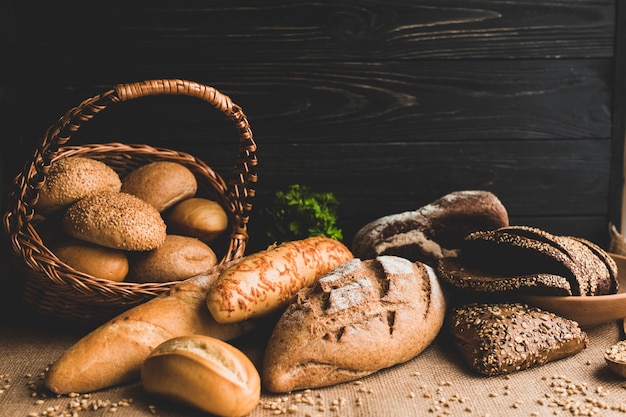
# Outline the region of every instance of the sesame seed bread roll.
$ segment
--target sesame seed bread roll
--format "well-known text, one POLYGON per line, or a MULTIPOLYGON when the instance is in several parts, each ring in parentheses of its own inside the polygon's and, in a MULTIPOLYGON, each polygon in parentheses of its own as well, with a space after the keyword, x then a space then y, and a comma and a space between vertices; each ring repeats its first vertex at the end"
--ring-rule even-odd
POLYGON ((195 197, 186 199, 174 205, 167 215, 166 220, 169 230, 173 233, 188 236, 195 237, 206 243, 211 243, 227 229, 229 220, 226 212, 218 202, 203 198, 195 197))
POLYGON ((159 212, 152 206, 137 197, 121 192, 104 192, 86 196, 68 208, 63 218, 63 230, 69 235, 75 238, 111 248, 132 251, 146 251, 155 249, 162 245, 166 236, 166 225, 159 212))
POLYGON ((468 367, 475 372, 489 376, 506 374, 542 365, 548 362, 571 356, 586 348, 588 341, 586 333, 582 331, 576 322, 540 309, 517 303, 498 303, 494 304, 475 303, 453 309, 450 313, 448 329, 457 348, 468 367))
POLYGON ((321 276, 354 257, 348 248, 339 241, 323 236, 316 236, 288 242, 249 255, 241 262, 224 271, 211 287, 207 297, 207 307, 217 322, 222 323, 236 322, 267 315, 278 311, 286 306, 300 289, 311 285, 321 276))
POLYGON ((211 284, 226 267, 241 260, 241 258, 218 266, 207 272, 175 284, 168 292, 124 312, 98 327, 79 340, 67 350, 54 362, 46 373, 44 383, 47 388, 56 394, 87 393, 139 380, 141 364, 157 346, 167 340, 175 337, 193 334, 205 335, 222 340, 231 340, 255 328, 255 323, 251 321, 225 325, 216 323, 205 307, 206 294, 211 284))
POLYGON ((105 191, 120 191, 121 185, 120 177, 111 167, 100 161, 83 157, 71 157, 58 160, 52 163, 39 193, 37 208, 43 215, 58 212, 89 194, 105 191))
POLYGON ((464 190, 450 193, 416 210, 384 216, 367 224, 356 232, 351 248, 355 256, 362 259, 370 259, 380 255, 392 255, 404 257, 410 260, 423 262, 433 267, 441 257, 456 255, 465 236, 473 231, 488 230, 508 226, 509 222, 507 210, 496 196, 490 192, 481 190, 464 190))
POLYGON ((97 278, 120 282, 124 280, 127 276, 129 271, 129 261, 125 251, 108 248, 103 246, 80 241, 74 241, 59 245, 53 249, 54 254, 62 261, 76 270, 87 274, 97 278))
POLYGON ((136 282, 167 282, 183 280, 209 270, 217 264, 217 256, 211 248, 196 238, 168 234, 160 247, 151 251, 143 252, 132 257, 130 269, 129 280, 136 282))
POLYGON ((443 325, 446 308, 445 298, 432 268, 425 264, 387 255, 370 260, 352 259, 319 279, 315 285, 299 291, 295 302, 290 304, 277 323, 269 340, 263 361, 262 384, 270 392, 287 392, 295 390, 323 387, 358 379, 378 371, 407 361, 418 355, 433 342, 443 325))
POLYGON ((178 202, 184 199, 194 196, 197 191, 198 184, 194 174, 186 167, 179 163, 167 161, 158 161, 144 165, 133 170, 122 180, 121 191, 136 196, 150 204, 160 212, 164 211, 178 202))

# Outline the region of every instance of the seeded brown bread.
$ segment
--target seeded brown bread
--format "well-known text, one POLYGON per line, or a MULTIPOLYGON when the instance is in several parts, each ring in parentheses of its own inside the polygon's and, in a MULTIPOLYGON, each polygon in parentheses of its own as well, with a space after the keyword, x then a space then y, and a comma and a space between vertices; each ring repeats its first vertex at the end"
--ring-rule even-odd
POLYGON ((183 280, 209 270, 217 264, 217 257, 213 250, 207 245, 198 239, 190 237, 168 234, 160 247, 151 251, 141 253, 131 257, 129 279, 136 282, 167 282, 183 280))
POLYGON ((327 386, 357 379, 408 360, 422 352, 435 338, 442 326, 445 314, 445 301, 434 272, 430 267, 395 256, 381 256, 371 260, 353 259, 333 270, 314 285, 300 291, 295 302, 290 305, 279 320, 270 338, 265 354, 262 373, 263 386, 269 391, 280 392, 327 386))
POLYGON ((53 392, 60 394, 91 392, 138 380, 141 364, 158 345, 169 339, 180 336, 195 334, 210 336, 222 340, 230 340, 252 329, 256 325, 251 321, 223 325, 215 322, 206 308, 205 301, 208 289, 212 283, 225 268, 241 260, 241 258, 218 266, 205 273, 176 284, 165 294, 130 309, 97 328, 82 338, 68 349, 51 366, 45 376, 45 386, 53 392))
POLYGON ((614 293, 617 289, 617 268, 614 261, 598 246, 583 239, 564 236, 556 236, 540 229, 526 226, 508 226, 494 230, 473 232, 467 236, 458 256, 439 259, 436 271, 442 280, 456 288, 495 293, 499 292, 522 291, 528 293, 551 295, 597 295, 614 293))
POLYGON ((155 249, 162 245, 166 236, 166 225, 159 212, 152 206, 137 197, 121 192, 102 192, 82 198, 68 208, 63 218, 63 230, 72 237, 111 248, 132 251, 146 251, 155 249))
POLYGON ((121 191, 136 196, 152 205, 161 213, 178 202, 194 196, 197 190, 197 181, 193 173, 186 167, 179 163, 168 161, 157 161, 139 167, 132 171, 122 179, 121 191))
POLYGON ((472 304, 455 308, 450 312, 446 326, 458 351, 468 367, 475 372, 489 376, 507 374, 537 366, 573 355, 586 348, 588 341, 586 333, 580 329, 577 323, 543 310, 516 303, 502 303, 500 304, 472 304))
POLYGON ((480 190, 465 190, 450 193, 414 211, 409 211, 382 217, 363 226, 355 235, 351 248, 356 257, 366 260, 382 254, 401 256, 414 261, 420 261, 432 266, 436 265, 437 260, 443 257, 456 255, 465 236, 474 231, 500 228, 509 224, 508 214, 506 209, 498 198, 491 192, 480 190))
POLYGON ((81 198, 93 193, 105 191, 120 191, 121 185, 120 177, 111 167, 100 161, 83 157, 71 157, 60 159, 52 163, 40 190, 37 205, 37 210, 46 215, 61 211, 81 198))

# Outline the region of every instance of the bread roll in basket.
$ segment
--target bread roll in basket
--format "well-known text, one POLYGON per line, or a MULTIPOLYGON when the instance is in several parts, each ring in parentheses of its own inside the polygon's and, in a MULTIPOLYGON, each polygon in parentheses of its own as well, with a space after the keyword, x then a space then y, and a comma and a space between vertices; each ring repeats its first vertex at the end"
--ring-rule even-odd
POLYGON ((23 299, 41 313, 66 319, 102 321, 168 290, 173 283, 149 283, 115 282, 99 279, 77 271, 60 261, 42 239, 35 225, 38 217, 37 208, 38 191, 45 182, 51 163, 62 158, 77 156, 92 158, 106 163, 122 176, 140 166, 153 161, 173 161, 184 165, 194 173, 198 181, 198 190, 221 204, 229 216, 229 237, 224 240, 224 248, 220 248, 221 263, 243 256, 248 240, 247 225, 255 191, 253 187, 257 180, 256 145, 247 119, 241 108, 228 97, 212 87, 186 80, 164 79, 117 85, 110 90, 88 99, 69 111, 49 128, 32 157, 16 177, 9 193, 3 223, 12 259, 20 271, 19 282, 23 286, 23 299), (234 124, 238 140, 238 149, 233 170, 227 182, 204 162, 187 153, 140 144, 109 143, 66 146, 71 137, 82 125, 112 104, 154 95, 181 95, 205 101, 221 112, 234 124))

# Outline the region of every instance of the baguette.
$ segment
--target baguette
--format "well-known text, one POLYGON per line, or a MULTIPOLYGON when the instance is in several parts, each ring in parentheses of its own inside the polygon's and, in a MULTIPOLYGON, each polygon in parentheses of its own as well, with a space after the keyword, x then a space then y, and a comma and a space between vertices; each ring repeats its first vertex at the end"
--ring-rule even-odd
POLYGON ((254 324, 249 322, 226 325, 216 323, 207 310, 205 302, 207 292, 211 284, 226 267, 241 261, 241 258, 211 269, 209 272, 188 279, 175 285, 165 294, 137 306, 117 316, 94 330, 78 341, 55 362, 51 366, 45 376, 44 385, 56 394, 82 393, 95 391, 130 382, 139 378, 140 366, 156 346, 173 337, 195 334, 210 336, 222 340, 230 340, 252 329, 254 324))
POLYGON ((339 241, 323 236, 315 236, 300 240, 287 242, 247 256, 242 262, 229 268, 222 273, 209 290, 206 302, 207 306, 213 317, 219 323, 232 323, 273 313, 286 306, 300 289, 311 285, 320 277, 346 261, 354 258, 349 249, 339 241))

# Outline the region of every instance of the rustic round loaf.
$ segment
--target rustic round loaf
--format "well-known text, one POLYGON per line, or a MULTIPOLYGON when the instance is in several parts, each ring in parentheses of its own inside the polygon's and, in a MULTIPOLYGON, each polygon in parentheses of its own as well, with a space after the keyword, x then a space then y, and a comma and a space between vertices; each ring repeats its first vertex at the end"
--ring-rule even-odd
POLYGON ((120 191, 121 181, 117 173, 110 167, 103 162, 88 158, 75 156, 57 160, 51 164, 49 171, 39 193, 37 208, 43 214, 58 212, 85 196, 93 193, 105 191, 120 191))
POLYGON ((161 213, 178 202, 184 199, 194 196, 197 190, 198 185, 194 174, 186 167, 179 163, 168 161, 156 161, 136 168, 123 178, 121 187, 121 191, 136 196, 152 205, 161 213))
POLYGON ((68 208, 63 218, 63 230, 72 237, 111 248, 132 251, 146 251, 155 249, 162 245, 166 236, 166 225, 160 214, 154 207, 135 196, 121 192, 104 192, 90 195, 79 200, 68 208))
POLYGON ((168 214, 166 218, 169 230, 173 233, 188 236, 195 237, 206 243, 210 243, 214 240, 226 230, 228 226, 228 215, 221 205, 215 201, 203 198, 196 197, 183 200, 174 206, 168 214))
POLYGON ((114 281, 123 281, 127 276, 129 269, 129 263, 128 258, 125 252, 117 249, 113 249, 86 242, 75 241, 66 243, 54 248, 53 251, 58 258, 65 263, 78 271, 88 274, 96 278, 104 279, 114 281))
POLYGON ((154 250, 142 253, 132 258, 131 263, 129 280, 137 282, 166 282, 183 280, 207 271, 217 264, 217 257, 213 250, 207 245, 198 239, 185 236, 168 234, 160 247, 154 250))

